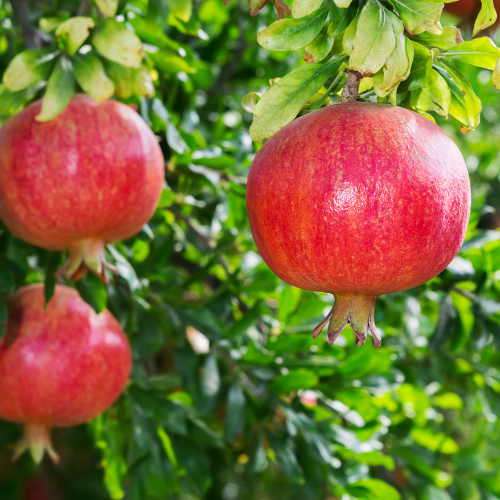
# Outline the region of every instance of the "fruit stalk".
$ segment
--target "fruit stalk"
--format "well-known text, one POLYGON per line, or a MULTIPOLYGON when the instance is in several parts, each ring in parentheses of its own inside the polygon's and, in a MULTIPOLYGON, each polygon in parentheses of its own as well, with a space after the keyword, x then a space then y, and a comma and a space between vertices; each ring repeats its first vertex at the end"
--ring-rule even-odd
POLYGON ((353 102, 357 100, 359 87, 361 78, 361 74, 355 71, 348 71, 348 75, 346 83, 342 91, 341 100, 342 103, 347 102, 353 102))

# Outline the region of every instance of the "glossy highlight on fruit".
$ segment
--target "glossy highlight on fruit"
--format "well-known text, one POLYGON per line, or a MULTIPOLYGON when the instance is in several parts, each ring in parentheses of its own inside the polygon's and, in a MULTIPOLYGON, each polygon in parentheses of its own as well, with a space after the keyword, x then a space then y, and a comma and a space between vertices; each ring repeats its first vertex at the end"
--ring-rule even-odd
POLYGON ((153 214, 162 190, 164 179, 164 162, 161 150, 154 135, 148 126, 131 107, 112 100, 99 103, 86 95, 80 94, 75 96, 59 116, 49 122, 38 122, 35 118, 41 110, 41 101, 35 102, 7 121, 0 129, 0 216, 12 232, 29 243, 52 250, 69 250, 70 258, 64 270, 68 278, 79 279, 89 268, 105 280, 105 244, 125 239, 137 233, 153 214))
POLYGON ((50 429, 54 427, 67 427, 81 424, 97 416, 113 404, 125 387, 131 368, 131 351, 127 338, 117 320, 106 310, 98 314, 79 297, 77 290, 58 284, 53 297, 44 309, 44 288, 42 284, 27 286, 7 297, 8 318, 4 337, 0 342, 0 418, 26 425, 23 440, 16 446, 15 459, 28 448, 36 462, 40 462, 46 451, 55 462, 59 459, 50 442, 50 429))
POLYGON ((405 290, 423 284, 446 268, 463 243, 470 211, 470 183, 465 163, 457 146, 438 126, 415 112, 383 104, 354 102, 333 105, 298 118, 270 138, 256 156, 249 174, 247 189, 247 207, 251 229, 258 249, 265 262, 278 277, 290 284, 303 289, 332 293, 336 297, 333 309, 313 333, 315 338, 327 323, 329 339, 332 343, 349 322, 356 335, 356 345, 363 345, 369 330, 377 347, 381 342, 374 323, 375 300, 383 294, 405 290))

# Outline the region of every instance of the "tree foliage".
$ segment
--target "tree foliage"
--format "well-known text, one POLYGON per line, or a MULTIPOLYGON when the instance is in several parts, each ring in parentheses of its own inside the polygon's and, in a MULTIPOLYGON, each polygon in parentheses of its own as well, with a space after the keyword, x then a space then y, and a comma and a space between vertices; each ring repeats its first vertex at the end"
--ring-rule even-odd
MULTIPOLYGON (((220 0, 128 0, 34 2, 0 0, 0 121, 4 121, 37 97, 45 99, 40 121, 56 117, 76 91, 85 91, 98 100, 114 97, 135 107, 158 137, 166 159, 166 184, 155 216, 135 238, 108 247, 109 258, 121 272, 107 286, 89 273, 76 284, 80 293, 97 311, 108 307, 128 332, 135 356, 131 383, 115 406, 88 425, 53 432, 62 463, 57 468, 46 460, 38 473, 27 455, 12 465, 8 448, 20 435, 20 427, 0 421, 0 498, 18 500, 35 474, 54 499, 239 499, 494 500, 500 497, 499 413, 500 409, 500 302, 499 164, 498 93, 490 82, 500 52, 490 40, 462 32, 462 43, 451 18, 438 18, 444 4, 419 0, 321 2, 294 0, 292 17, 281 19, 270 3, 252 18, 246 5, 220 0), (471 174, 473 207, 465 245, 446 271, 423 286, 379 298, 375 321, 383 336, 382 348, 354 348, 354 335, 345 331, 332 347, 324 335, 313 341, 311 331, 331 306, 332 296, 292 288, 275 277, 256 253, 245 211, 246 175, 259 144, 251 139, 263 140, 299 114, 338 100, 346 66, 366 76, 361 88, 361 99, 388 99, 421 112, 433 112, 436 120, 459 144, 471 174), (390 43, 393 62, 383 58, 390 43), (475 130, 461 135, 460 126, 475 130), (403 33, 401 19, 412 33, 403 33)), ((0 235, 0 289, 3 295, 27 283, 45 282, 49 298, 63 256, 30 246, 3 229, 0 235)), ((478 22, 484 27, 492 19, 483 12, 478 22)), ((5 306, 0 301, 0 315, 5 322, 5 306)))

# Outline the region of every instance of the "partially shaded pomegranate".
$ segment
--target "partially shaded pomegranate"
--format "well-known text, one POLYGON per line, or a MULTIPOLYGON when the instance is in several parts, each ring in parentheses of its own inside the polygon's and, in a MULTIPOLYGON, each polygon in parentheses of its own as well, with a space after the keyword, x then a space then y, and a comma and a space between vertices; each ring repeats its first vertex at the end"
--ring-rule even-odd
POLYGON ((23 440, 16 446, 15 459, 28 448, 36 462, 40 462, 46 451, 56 462, 58 458, 51 444, 49 431, 53 427, 65 427, 78 425, 92 419, 112 405, 125 387, 131 368, 131 353, 127 338, 116 319, 107 310, 98 314, 80 298, 75 290, 61 285, 57 286, 53 297, 44 310, 44 285, 31 285, 21 289, 7 298, 8 318, 5 335, 0 342, 0 418, 24 424, 25 430, 23 440))
POLYGON ((468 174, 462 155, 452 140, 435 124, 414 112, 384 104, 354 102, 329 106, 297 119, 275 134, 259 151, 250 170, 247 193, 247 205, 251 229, 260 254, 274 273, 288 283, 303 289, 333 293, 336 302, 329 315, 314 331, 315 338, 327 322, 329 339, 333 343, 346 324, 350 323, 356 335, 356 345, 364 344, 368 331, 373 335, 376 347, 381 343, 374 324, 374 303, 380 295, 409 289, 425 282, 443 270, 458 252, 464 239, 470 208, 470 187, 468 174))
POLYGON ((35 118, 40 111, 42 101, 37 101, 9 120, 0 129, 0 216, 13 233, 32 244, 54 250, 69 250, 70 258, 64 270, 69 278, 79 279, 88 267, 105 280, 105 244, 127 238, 137 233, 153 214, 162 190, 164 178, 164 162, 160 148, 153 133, 139 115, 128 106, 114 101, 99 103, 86 95, 76 95, 61 115, 48 122, 37 122, 35 118))

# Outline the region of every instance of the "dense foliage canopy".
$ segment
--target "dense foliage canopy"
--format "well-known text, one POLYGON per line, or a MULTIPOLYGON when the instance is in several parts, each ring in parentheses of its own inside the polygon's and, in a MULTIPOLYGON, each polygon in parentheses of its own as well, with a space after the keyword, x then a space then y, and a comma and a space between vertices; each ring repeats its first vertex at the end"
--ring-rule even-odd
MULTIPOLYGON (((458 58, 453 63, 469 80, 483 106, 480 126, 476 104, 447 122, 437 101, 420 111, 437 111, 436 121, 459 145, 471 174, 473 207, 465 245, 447 270, 424 286, 379 298, 375 319, 383 338, 382 348, 356 347, 349 326, 332 347, 324 335, 313 341, 311 331, 331 307, 332 296, 292 288, 275 277, 255 252, 245 209, 246 176, 258 146, 248 133, 253 117, 240 106, 248 92, 265 92, 270 81, 305 66, 301 51, 267 50, 258 45, 256 35, 279 17, 271 3, 251 18, 246 2, 215 0, 136 0, 56 1, 0 0, 0 74, 4 74, 4 85, 0 85, 0 123, 43 94, 48 76, 46 120, 57 114, 78 87, 97 98, 115 97, 134 106, 158 136, 166 161, 166 184, 155 216, 135 238, 108 247, 109 258, 121 272, 106 286, 90 272, 75 284, 82 297, 98 310, 108 307, 128 333, 135 357, 131 381, 117 405, 85 426, 54 431, 54 442, 62 461, 57 467, 46 459, 38 470, 27 454, 13 465, 9 448, 21 435, 20 427, 0 420, 0 499, 27 498, 37 488, 48 489, 50 499, 247 499, 494 500, 500 498, 500 371, 500 227, 499 93, 491 84, 491 72, 458 58), (25 88, 6 88, 21 79, 23 64, 9 82, 7 65, 26 49, 41 48, 46 59, 34 65, 25 88), (122 30, 138 35, 145 54, 124 64, 109 37, 116 36, 134 48, 139 41, 122 30), (89 40, 75 40, 76 27, 57 28, 76 13, 89 18, 83 30, 95 29, 89 40), (63 53, 47 59, 60 43, 63 53), (464 136, 461 124, 475 129, 464 136)), ((0 233, 0 290, 4 295, 27 283, 44 282, 49 297, 64 255, 32 247, 4 230, 0 233)), ((340 81, 331 73, 313 93, 319 92, 330 75, 331 92, 340 81)), ((250 94, 243 103, 253 110, 259 96, 250 94)), ((445 14, 441 19, 444 26, 458 22, 445 14)), ((0 301, 1 322, 5 322, 6 310, 0 301)), ((301 102, 294 114, 308 111, 301 102)), ((463 39, 470 40, 473 33, 462 32, 463 39)))

